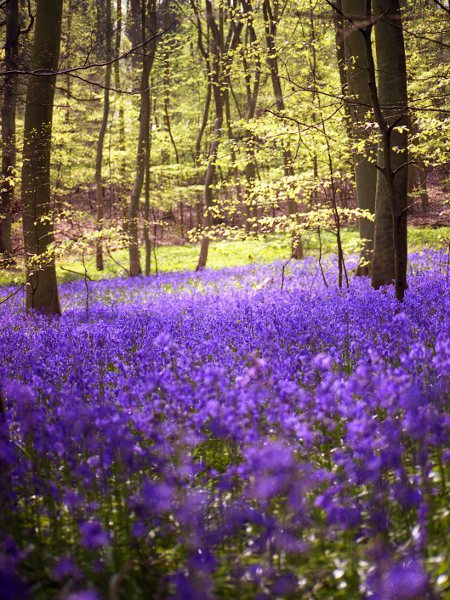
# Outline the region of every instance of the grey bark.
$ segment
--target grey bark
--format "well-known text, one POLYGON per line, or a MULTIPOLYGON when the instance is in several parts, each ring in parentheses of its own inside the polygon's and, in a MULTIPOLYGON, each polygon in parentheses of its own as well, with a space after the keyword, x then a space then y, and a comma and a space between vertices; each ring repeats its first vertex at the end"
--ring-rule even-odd
MULTIPOLYGON (((12 263, 11 233, 12 211, 14 200, 14 191, 15 185, 14 180, 16 173, 16 134, 17 74, 11 73, 4 76, 3 101, 1 116, 2 158, 2 167, 0 183, 0 266, 12 263)), ((18 68, 20 24, 18 0, 8 0, 6 4, 6 29, 5 52, 5 71, 12 71, 18 68)))
MULTIPOLYGON (((367 137, 365 126, 367 119, 367 115, 372 106, 371 94, 369 86, 368 58, 365 41, 363 36, 358 28, 365 20, 366 0, 342 0, 342 10, 346 18, 345 35, 345 57, 349 97, 348 107, 350 111, 352 127, 351 137, 354 144, 365 141, 367 137)), ((354 160, 357 207, 364 210, 368 210, 371 214, 375 214, 375 199, 377 175, 376 157, 377 149, 373 144, 367 147, 365 152, 354 150, 354 160)), ((370 262, 372 258, 374 234, 374 222, 367 219, 359 219, 359 230, 360 236, 363 241, 360 256, 360 260, 357 270, 357 275, 368 275, 370 262)))
MULTIPOLYGON (((96 189, 96 225, 99 236, 96 242, 96 264, 97 270, 103 270, 104 266, 103 255, 103 246, 102 235, 104 216, 104 195, 102 169, 104 144, 108 121, 110 108, 110 89, 111 85, 112 65, 108 64, 105 71, 104 88, 102 121, 97 142, 96 157, 95 179, 96 189)), ((111 0, 105 0, 105 19, 103 32, 105 36, 105 62, 109 62, 112 58, 112 42, 111 37, 112 33, 111 0)))
MULTIPOLYGON (((149 142, 150 98, 149 79, 156 52, 156 45, 154 41, 150 48, 146 47, 143 51, 140 84, 140 121, 137 151, 135 181, 132 189, 128 217, 129 250, 130 276, 136 276, 142 273, 140 258, 138 228, 139 204, 147 166, 148 154, 146 150, 149 142)), ((157 23, 156 6, 152 1, 150 15, 147 17, 146 0, 142 0, 141 7, 141 42, 145 41, 148 29, 152 35, 156 35, 157 23)))
POLYGON ((375 115, 380 131, 380 150, 378 162, 379 169, 376 191, 374 251, 372 266, 372 284, 375 288, 395 283, 396 298, 402 302, 407 285, 407 157, 408 143, 407 127, 409 122, 407 104, 406 61, 399 0, 375 0, 374 5, 376 20, 376 46, 378 81, 378 86, 374 79, 375 69, 372 54, 371 35, 372 25, 367 26, 365 30, 366 47, 369 57, 370 87, 375 115))
MULTIPOLYGON (((246 48, 242 48, 242 53, 247 105, 247 120, 250 121, 255 117, 258 97, 260 88, 261 74, 261 61, 258 44, 257 36, 254 24, 254 9, 252 1, 242 0, 242 4, 246 18, 246 41, 251 54, 255 53, 255 63, 252 68, 246 56, 246 48)), ((251 224, 250 219, 257 216, 257 207, 253 206, 253 196, 257 171, 256 155, 253 140, 254 136, 250 130, 246 132, 249 143, 246 152, 247 156, 247 160, 245 168, 246 186, 246 200, 247 214, 246 229, 248 233, 251 229, 251 224)))
MULTIPOLYGON (((263 0, 263 13, 265 29, 265 34, 267 50, 267 63, 269 68, 276 108, 279 113, 284 113, 285 109, 284 97, 279 72, 278 57, 276 43, 277 30, 280 17, 280 4, 279 0, 273 0, 273 7, 270 0, 263 0)), ((285 146, 283 150, 283 158, 284 172, 285 176, 292 176, 295 174, 292 156, 290 149, 285 146)), ((301 237, 292 241, 292 257, 298 259, 302 259, 304 255, 301 237)), ((297 203, 292 199, 288 199, 288 212, 290 216, 295 215, 298 211, 297 203)))
MULTIPOLYGON (((119 191, 119 202, 124 223, 126 223, 127 217, 128 201, 123 191, 124 183, 126 179, 126 162, 125 155, 126 149, 124 102, 120 94, 118 100, 119 104, 119 148, 121 153, 120 166, 120 182, 118 187, 119 191)), ((116 9, 116 22, 115 45, 115 55, 119 56, 121 49, 121 44, 123 24, 122 0, 117 0, 116 9)), ((118 91, 121 87, 120 66, 120 61, 114 62, 114 76, 115 86, 118 91)))
MULTIPOLYGON (((54 257, 49 246, 54 240, 53 224, 50 203, 50 167, 53 106, 56 76, 36 77, 30 76, 28 81, 25 113, 22 179, 22 203, 27 282, 26 289, 26 308, 53 314, 60 314, 60 307, 56 276, 54 257)), ((63 0, 38 0, 36 6, 36 23, 31 62, 31 67, 35 69, 56 70, 58 65, 63 0)))
MULTIPOLYGON (((205 0, 209 44, 207 48, 203 45, 203 34, 199 15, 195 0, 190 1, 196 15, 198 28, 198 45, 210 74, 215 110, 215 117, 212 137, 209 148, 207 169, 205 174, 203 202, 205 214, 203 218, 203 227, 209 227, 212 223, 211 210, 213 206, 213 192, 212 188, 216 170, 216 163, 222 127, 225 102, 224 94, 228 91, 230 83, 230 70, 234 52, 239 42, 243 23, 234 21, 230 22, 226 38, 224 40, 224 33, 223 22, 217 23, 213 13, 212 0, 205 0)), ((206 267, 210 238, 206 235, 201 240, 200 252, 196 270, 201 270, 206 267)))

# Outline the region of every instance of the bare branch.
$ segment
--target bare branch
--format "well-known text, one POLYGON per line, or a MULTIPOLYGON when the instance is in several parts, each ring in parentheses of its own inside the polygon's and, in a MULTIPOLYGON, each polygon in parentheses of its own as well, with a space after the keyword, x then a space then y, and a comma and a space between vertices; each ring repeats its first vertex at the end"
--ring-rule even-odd
POLYGON ((445 11, 450 15, 450 8, 446 7, 440 0, 433 0, 439 7, 445 11))
MULTIPOLYGON (((173 22, 169 27, 164 30, 127 51, 111 60, 100 63, 91 63, 86 65, 60 70, 34 69, 36 70, 13 70, 1 72, 0 76, 12 74, 42 76, 48 76, 63 75, 67 74, 72 75, 77 72, 97 68, 106 67, 128 57, 135 52, 163 36, 175 26, 177 22, 173 22)), ((98 85, 88 80, 83 80, 96 85, 98 85)))

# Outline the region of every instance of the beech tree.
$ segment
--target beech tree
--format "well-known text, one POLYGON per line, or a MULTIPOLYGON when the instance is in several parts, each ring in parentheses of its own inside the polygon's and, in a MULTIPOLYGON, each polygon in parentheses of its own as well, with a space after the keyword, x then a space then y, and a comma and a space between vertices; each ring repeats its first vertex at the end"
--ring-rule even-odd
POLYGON ((11 263, 11 211, 13 206, 16 171, 16 117, 17 95, 17 73, 13 73, 18 67, 20 25, 18 0, 6 0, 6 16, 5 67, 8 72, 4 77, 3 100, 1 116, 2 165, 0 185, 0 266, 5 266, 11 263))
MULTIPOLYGON (((206 24, 206 35, 203 29, 199 8, 194 0, 190 2, 196 16, 199 49, 205 61, 212 88, 212 93, 214 104, 214 113, 213 134, 210 142, 207 165, 204 182, 204 188, 203 205, 205 213, 203 224, 207 229, 212 224, 213 192, 212 186, 214 182, 217 158, 224 115, 225 97, 229 92, 230 70, 235 51, 239 43, 243 23, 237 19, 237 11, 238 5, 231 1, 228 6, 218 8, 219 18, 216 18, 214 8, 211 0, 205 0, 206 24), (228 20, 228 28, 225 34, 225 24, 228 20)), ((201 240, 200 252, 196 270, 205 268, 207 261, 209 245, 209 238, 207 233, 201 240)))
MULTIPOLYGON (((339 6, 331 4, 335 10, 341 13, 347 23, 345 47, 347 63, 348 85, 353 126, 352 135, 360 149, 367 135, 367 108, 371 109, 378 129, 379 139, 377 163, 373 162, 372 147, 355 152, 355 173, 358 206, 375 212, 373 257, 371 264, 372 284, 375 288, 395 283, 396 297, 402 302, 406 289, 407 247, 408 173, 408 128, 410 121, 408 111, 406 59, 400 4, 400 0, 374 0, 373 5, 371 0, 342 0, 339 6), (376 61, 373 52, 372 33, 375 28, 376 61), (361 129, 362 122, 366 125, 361 129)), ((361 219, 360 224, 361 235, 368 234, 369 244, 363 248, 363 258, 366 259, 371 249, 372 227, 361 219)))
MULTIPOLYGON (((351 120, 351 137, 353 148, 357 207, 375 214, 375 197, 377 176, 376 153, 376 145, 371 142, 366 130, 367 117, 370 117, 372 101, 369 85, 369 61, 364 37, 359 29, 366 19, 366 0, 342 0, 342 4, 344 32, 344 49, 348 97, 347 103, 351 120)), ((359 229, 362 245, 359 265, 356 273, 362 275, 368 275, 372 257, 374 233, 374 223, 368 219, 362 217, 359 221, 359 229)))
POLYGON ((100 235, 96 244, 96 265, 98 270, 103 270, 104 266, 103 261, 103 247, 101 233, 103 228, 104 210, 104 190, 102 173, 103 153, 104 144, 110 109, 110 91, 112 72, 112 66, 111 62, 113 50, 112 45, 112 31, 111 0, 105 0, 105 2, 100 4, 99 25, 99 33, 103 34, 105 50, 104 54, 106 64, 105 71, 102 120, 97 142, 95 171, 97 224, 97 229, 100 235))
POLYGON ((37 73, 29 75, 26 98, 22 178, 22 204, 26 267, 26 308, 53 314, 60 314, 60 308, 54 258, 52 247, 54 241, 53 224, 50 201, 50 166, 53 110, 56 76, 51 74, 58 68, 63 0, 37 0, 36 9, 36 21, 30 68, 37 73))
POLYGON ((375 288, 395 282, 396 298, 402 301, 407 285, 406 277, 407 269, 407 215, 408 203, 407 199, 408 147, 408 125, 406 59, 399 0, 374 0, 374 15, 369 11, 371 2, 367 2, 366 23, 363 30, 368 59, 369 84, 374 112, 380 133, 380 143, 375 208, 375 230, 374 253, 372 267, 372 284, 375 288), (371 38, 373 23, 375 21, 376 67, 373 58, 371 38))
POLYGON ((153 0, 148 7, 146 0, 141 0, 140 6, 134 2, 131 7, 134 7, 133 22, 136 23, 140 22, 140 26, 142 49, 142 64, 140 82, 140 100, 139 131, 137 147, 136 168, 135 177, 130 200, 128 219, 130 276, 136 276, 142 273, 139 248, 138 229, 139 204, 145 176, 148 169, 149 154, 148 150, 149 146, 150 98, 149 79, 157 48, 154 42, 149 49, 145 43, 156 36, 157 30, 157 21, 156 4, 153 0))
MULTIPOLYGON (((279 69, 278 50, 276 44, 277 31, 281 18, 284 9, 279 0, 263 0, 263 10, 265 34, 267 49, 267 62, 269 69, 276 109, 282 115, 285 110, 285 102, 279 69)), ((291 176, 295 173, 292 155, 288 146, 283 147, 283 163, 285 176, 291 176)), ((292 244, 292 257, 299 259, 303 258, 303 249, 301 237, 293 237, 292 244)), ((298 208, 294 199, 289 198, 288 203, 288 211, 291 216, 296 214, 298 208)))

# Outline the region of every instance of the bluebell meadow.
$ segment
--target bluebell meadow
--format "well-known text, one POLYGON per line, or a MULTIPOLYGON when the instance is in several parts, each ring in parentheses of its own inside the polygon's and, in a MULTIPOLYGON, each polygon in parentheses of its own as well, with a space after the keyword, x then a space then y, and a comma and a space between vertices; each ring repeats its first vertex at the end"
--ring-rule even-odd
MULTIPOLYGON (((280 264, 89 283, 89 300, 83 280, 60 286, 64 315, 55 319, 24 313, 20 293, 0 306, 0 385, 3 407, 0 419, 0 599, 5 600, 58 598, 63 600, 138 599, 324 599, 417 600, 450 598, 449 509, 450 286, 445 256, 436 251, 411 256, 409 288, 401 306, 390 289, 375 291, 364 278, 352 278, 349 289, 337 289, 335 259, 326 259, 327 288, 313 259, 291 265, 282 290, 280 264)), ((0 300, 12 291, 2 288, 0 300)))

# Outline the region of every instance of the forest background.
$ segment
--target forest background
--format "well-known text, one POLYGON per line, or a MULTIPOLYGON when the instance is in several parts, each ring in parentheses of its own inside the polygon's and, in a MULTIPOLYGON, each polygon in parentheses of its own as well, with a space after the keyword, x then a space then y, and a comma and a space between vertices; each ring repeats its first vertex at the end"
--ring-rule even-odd
MULTIPOLYGON (((409 3, 305 0, 212 3, 132 0, 66 1, 58 26, 53 3, 10 0, 1 3, 3 52, 1 234, 2 282, 24 282, 23 258, 27 264, 25 283, 33 291, 42 280, 43 298, 29 297, 28 306, 58 313, 59 307, 47 298, 52 285, 45 277, 56 259, 62 278, 149 274, 160 269, 206 267, 210 240, 227 240, 223 264, 240 264, 254 259, 295 258, 334 250, 339 258, 339 283, 347 281, 344 253, 361 251, 359 274, 371 274, 375 287, 396 280, 400 300, 406 284, 395 270, 396 261, 406 250, 406 216, 414 225, 448 226, 449 128, 449 8, 445 0, 415 0, 409 3), (32 94, 44 85, 54 94, 53 115, 46 114, 42 147, 33 138, 33 129, 24 132, 26 106, 32 106, 32 94), (386 164, 382 144, 389 138, 396 207, 386 197, 386 164), (373 254, 376 193, 380 209, 378 253, 373 254), (403 250, 394 253, 396 221, 402 230, 403 250), (36 49, 36 10, 41 10, 41 48, 36 49), (51 133, 51 154, 40 164, 51 133), (29 151, 25 159, 21 150, 27 134, 29 151), (359 217, 360 236, 353 232, 359 217), (400 44, 401 62, 394 44, 400 44)), ((413 230, 412 244, 447 245, 448 228, 436 231, 413 230)))

